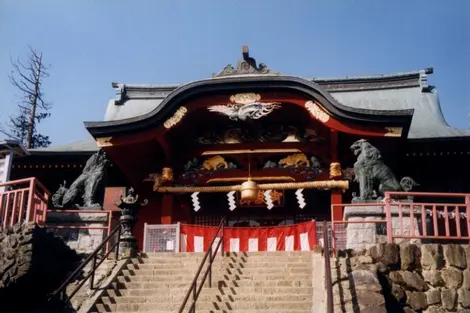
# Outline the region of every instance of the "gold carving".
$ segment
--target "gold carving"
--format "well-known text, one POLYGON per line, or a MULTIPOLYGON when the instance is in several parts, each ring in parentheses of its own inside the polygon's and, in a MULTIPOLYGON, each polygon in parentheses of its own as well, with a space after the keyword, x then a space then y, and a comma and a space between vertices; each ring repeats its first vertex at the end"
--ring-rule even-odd
POLYGON ((148 178, 144 179, 144 182, 150 181, 154 183, 153 188, 154 192, 155 191, 162 186, 168 183, 172 183, 174 181, 174 177, 173 170, 170 168, 166 167, 162 169, 162 173, 153 173, 149 174, 148 178))
MULTIPOLYGON (((249 201, 251 200, 246 200, 240 199, 239 204, 242 206, 251 206, 255 205, 256 206, 260 206, 265 204, 264 197, 265 199, 264 193, 262 190, 258 190, 257 196, 255 200, 249 201)), ((278 191, 272 190, 270 194, 273 204, 278 205, 282 205, 281 201, 283 196, 284 195, 282 191, 278 191)))
POLYGON ((385 128, 387 131, 388 132, 383 135, 386 137, 401 137, 402 133, 402 128, 400 127, 385 127, 385 128))
POLYGON ((181 107, 177 109, 173 116, 171 117, 166 121, 163 124, 165 128, 169 129, 174 126, 180 122, 187 112, 187 108, 183 106, 181 106, 181 107))
POLYGON ((308 167, 310 166, 310 162, 305 154, 301 153, 297 153, 280 160, 279 163, 281 165, 285 168, 290 167, 295 167, 295 168, 299 167, 303 165, 308 167))
POLYGON ((204 162, 201 168, 201 170, 215 170, 223 166, 223 168, 228 168, 228 164, 225 160, 224 158, 219 155, 217 155, 205 161, 204 162))
POLYGON ((342 177, 342 173, 341 164, 338 162, 334 162, 330 164, 330 179, 337 179, 342 177))
POLYGON ((149 179, 147 180, 150 180, 154 182, 153 187, 153 191, 155 191, 159 189, 162 185, 161 173, 153 173, 149 175, 149 179))
POLYGON ((307 109, 314 118, 324 123, 328 121, 330 117, 319 105, 312 101, 307 101, 305 104, 306 109, 307 109))
POLYGON ((239 93, 241 94, 236 94, 231 96, 230 99, 233 103, 244 104, 248 104, 256 102, 258 102, 261 98, 262 97, 258 94, 252 93, 239 93))
POLYGON ((166 167, 162 169, 162 173, 161 177, 163 181, 168 182, 173 182, 174 178, 173 170, 170 168, 166 167))
POLYGON ((102 137, 100 138, 96 138, 97 145, 100 147, 104 147, 113 146, 112 142, 111 144, 112 137, 102 137))

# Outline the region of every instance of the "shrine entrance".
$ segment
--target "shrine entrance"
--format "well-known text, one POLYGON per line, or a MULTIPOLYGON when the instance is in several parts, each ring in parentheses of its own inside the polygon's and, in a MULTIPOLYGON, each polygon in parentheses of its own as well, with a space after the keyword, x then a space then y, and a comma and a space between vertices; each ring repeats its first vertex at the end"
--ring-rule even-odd
MULTIPOLYGON (((134 233, 141 243, 143 224, 193 224, 211 226, 218 225, 222 217, 227 217, 227 226, 249 227, 284 226, 312 220, 330 220, 330 205, 344 203, 343 192, 348 189, 355 156, 351 151, 351 144, 362 138, 382 141, 385 136, 388 144, 406 138, 412 118, 412 111, 379 111, 372 113, 368 110, 346 107, 329 94, 328 87, 297 77, 270 74, 266 68, 261 72, 250 64, 253 60, 244 52, 239 73, 225 70, 218 73, 215 79, 206 79, 186 84, 160 97, 161 92, 152 87, 134 86, 119 87, 119 110, 126 111, 126 101, 147 101, 144 108, 154 108, 143 115, 121 120, 85 123, 87 128, 108 156, 140 194, 151 203, 138 211, 134 233)), ((343 213, 338 209, 333 218, 343 213)))

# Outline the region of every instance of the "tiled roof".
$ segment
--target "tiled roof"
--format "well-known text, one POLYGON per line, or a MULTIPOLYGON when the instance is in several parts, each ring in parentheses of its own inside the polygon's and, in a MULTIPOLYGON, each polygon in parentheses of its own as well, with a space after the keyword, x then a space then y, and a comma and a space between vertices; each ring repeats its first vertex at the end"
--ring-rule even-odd
POLYGON ((29 149, 28 151, 31 155, 50 154, 75 154, 80 153, 87 154, 91 154, 99 150, 95 140, 93 138, 89 138, 89 139, 81 141, 74 142, 67 144, 52 146, 44 148, 29 149))
POLYGON ((430 87, 429 91, 422 91, 420 87, 410 87, 412 88, 388 89, 360 91, 332 92, 332 96, 345 105, 356 108, 388 110, 393 110, 414 109, 414 113, 408 137, 410 139, 440 138, 461 137, 465 137, 470 136, 470 131, 458 129, 449 126, 444 117, 441 108, 436 88, 430 87))

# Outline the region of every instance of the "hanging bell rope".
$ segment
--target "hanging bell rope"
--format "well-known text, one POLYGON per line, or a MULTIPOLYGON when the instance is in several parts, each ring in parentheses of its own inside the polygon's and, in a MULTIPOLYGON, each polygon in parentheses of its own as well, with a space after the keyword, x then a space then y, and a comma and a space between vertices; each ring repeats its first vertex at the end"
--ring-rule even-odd
MULTIPOLYGON (((279 183, 261 184, 257 184, 257 189, 264 190, 268 190, 272 189, 283 190, 306 189, 340 189, 345 190, 349 189, 349 181, 345 180, 329 180, 327 181, 294 182, 288 183, 279 183)), ((233 191, 242 191, 242 185, 234 185, 232 186, 205 186, 183 187, 168 187, 162 186, 154 189, 155 192, 164 193, 188 193, 199 192, 203 193, 218 192, 222 192, 227 193, 233 191)))

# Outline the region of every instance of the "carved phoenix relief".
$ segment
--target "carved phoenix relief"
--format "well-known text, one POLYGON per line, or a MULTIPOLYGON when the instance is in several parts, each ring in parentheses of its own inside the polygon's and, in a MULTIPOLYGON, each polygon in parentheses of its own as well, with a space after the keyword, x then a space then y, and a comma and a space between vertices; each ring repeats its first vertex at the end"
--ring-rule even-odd
POLYGON ((242 104, 238 104, 216 105, 208 107, 208 111, 215 112, 227 115, 231 120, 237 121, 239 120, 244 121, 248 119, 259 119, 269 114, 276 109, 280 108, 279 104, 274 102, 269 103, 253 102, 254 103, 242 104))
POLYGON ((257 94, 251 93, 245 94, 238 94, 230 97, 230 100, 236 103, 231 103, 224 105, 217 105, 209 106, 208 109, 211 112, 215 112, 223 114, 228 116, 231 120, 238 121, 244 121, 248 119, 259 119, 271 113, 276 109, 280 108, 280 103, 274 102, 270 102, 264 103, 259 101, 261 97, 257 94))

